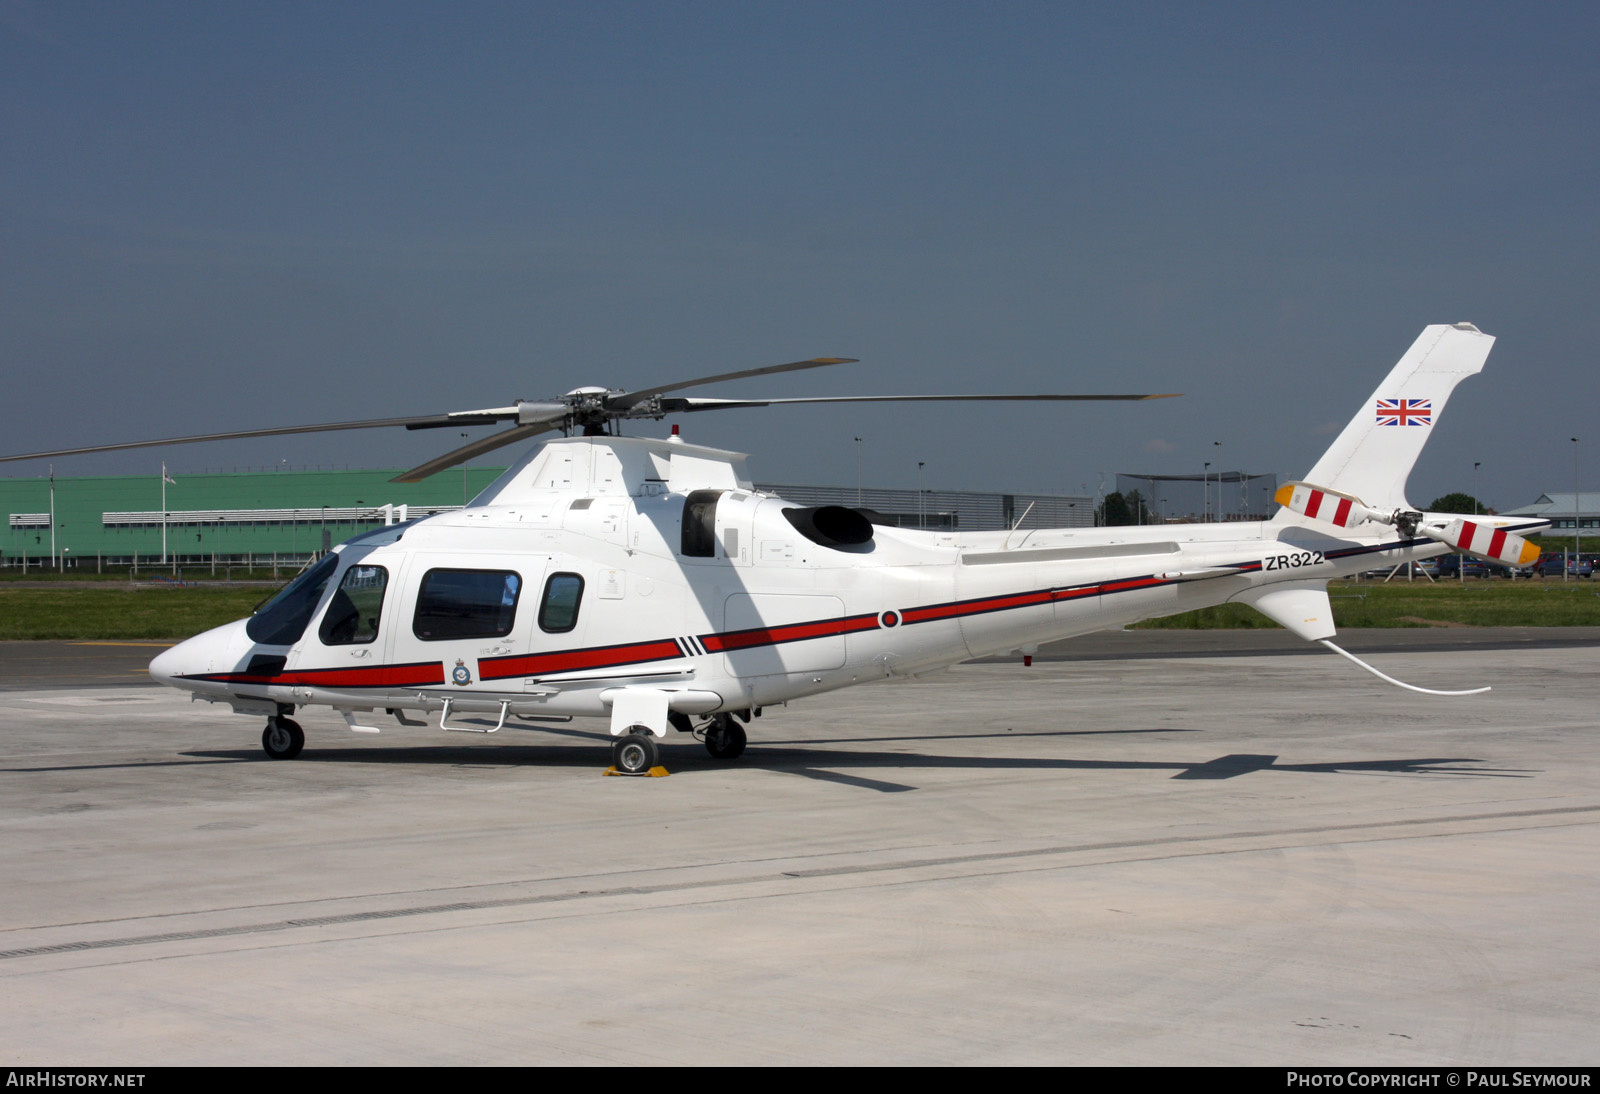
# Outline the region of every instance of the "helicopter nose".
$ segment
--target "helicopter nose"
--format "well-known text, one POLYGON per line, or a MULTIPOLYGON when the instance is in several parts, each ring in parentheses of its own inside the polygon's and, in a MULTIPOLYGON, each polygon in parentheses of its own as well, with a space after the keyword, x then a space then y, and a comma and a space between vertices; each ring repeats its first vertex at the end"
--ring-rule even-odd
POLYGON ((239 620, 197 635, 159 654, 149 665, 149 674, 160 683, 193 691, 204 686, 204 682, 195 678, 219 671, 225 671, 246 655, 251 643, 245 631, 246 620, 239 620))
POLYGON ((153 679, 168 686, 182 686, 181 679, 185 676, 208 671, 210 658, 202 649, 209 644, 203 641, 206 635, 186 640, 164 651, 153 659, 148 670, 153 679))

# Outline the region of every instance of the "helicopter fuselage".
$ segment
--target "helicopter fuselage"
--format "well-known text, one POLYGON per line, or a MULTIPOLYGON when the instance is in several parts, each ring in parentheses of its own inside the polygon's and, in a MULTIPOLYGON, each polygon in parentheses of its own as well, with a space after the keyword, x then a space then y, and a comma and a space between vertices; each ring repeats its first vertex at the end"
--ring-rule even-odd
POLYGON ((358 535, 318 563, 256 615, 199 635, 162 654, 150 667, 155 678, 246 713, 281 712, 308 704, 334 707, 357 729, 375 731, 379 713, 431 712, 446 729, 480 729, 466 715, 527 718, 609 717, 614 734, 645 728, 659 737, 686 718, 734 712, 746 717, 764 707, 875 679, 921 675, 962 661, 1232 600, 1244 600, 1278 619, 1298 588, 1321 588, 1329 577, 1443 552, 1442 545, 1376 528, 1367 536, 1278 522, 967 532, 876 527, 852 509, 807 509, 752 488, 741 455, 667 440, 604 438, 551 440, 526 456, 464 510, 358 535))

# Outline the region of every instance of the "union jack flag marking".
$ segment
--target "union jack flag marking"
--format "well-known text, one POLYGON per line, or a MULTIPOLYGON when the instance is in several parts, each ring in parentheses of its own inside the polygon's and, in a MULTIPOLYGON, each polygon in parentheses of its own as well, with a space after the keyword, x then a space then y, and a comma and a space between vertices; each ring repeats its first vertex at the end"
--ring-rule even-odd
POLYGON ((1432 415, 1431 400, 1423 399, 1378 399, 1376 406, 1376 423, 1381 426, 1431 426, 1432 415))

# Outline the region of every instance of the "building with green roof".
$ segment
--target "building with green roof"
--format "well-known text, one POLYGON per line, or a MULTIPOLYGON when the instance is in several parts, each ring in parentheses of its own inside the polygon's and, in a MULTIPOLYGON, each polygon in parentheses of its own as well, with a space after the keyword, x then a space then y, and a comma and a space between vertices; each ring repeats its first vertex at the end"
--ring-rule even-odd
MULTIPOLYGON (((8 515, 7 537, 0 545, 0 567, 75 567, 171 564, 175 567, 211 564, 296 565, 358 533, 393 521, 458 509, 505 471, 504 466, 443 472, 418 483, 392 483, 397 470, 273 470, 175 475, 164 486, 160 475, 103 477, 0 479, 0 509, 8 515)), ((1093 499, 1081 496, 756 484, 758 488, 806 505, 863 506, 888 523, 945 530, 1090 526, 1093 522, 1093 499)))
POLYGON ((164 485, 159 475, 0 479, 0 509, 8 514, 7 536, 0 546, 5 566, 49 564, 57 554, 70 566, 160 562, 164 557, 179 564, 224 560, 233 562, 302 559, 359 532, 398 518, 401 507, 412 517, 458 508, 506 469, 495 467, 438 475, 417 484, 392 483, 396 470, 269 471, 175 476, 164 485))

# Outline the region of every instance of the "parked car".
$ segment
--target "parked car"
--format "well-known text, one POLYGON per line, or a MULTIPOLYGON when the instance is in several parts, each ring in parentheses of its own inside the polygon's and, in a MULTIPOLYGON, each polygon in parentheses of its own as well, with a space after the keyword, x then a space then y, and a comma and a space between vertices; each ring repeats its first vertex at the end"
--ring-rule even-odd
POLYGON ((1509 572, 1506 568, 1494 566, 1475 557, 1453 554, 1442 556, 1438 561, 1438 573, 1440 577, 1460 579, 1463 575, 1468 578, 1484 578, 1497 575, 1496 570, 1500 577, 1509 572))
POLYGON ((1545 554, 1533 565, 1534 572, 1543 577, 1566 575, 1591 579, 1594 571, 1593 564, 1580 556, 1570 558, 1562 554, 1545 554))
POLYGON ((1361 576, 1370 580, 1399 579, 1411 577, 1438 577, 1438 564, 1435 558, 1408 563, 1402 563, 1384 568, 1365 571, 1361 576), (1408 564, 1411 569, 1407 569, 1408 564))

